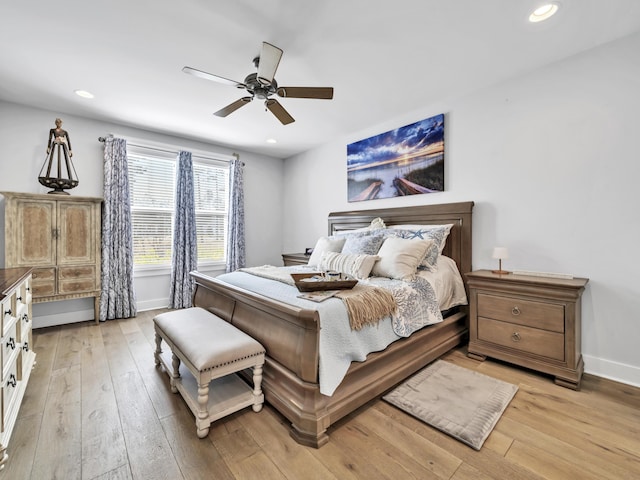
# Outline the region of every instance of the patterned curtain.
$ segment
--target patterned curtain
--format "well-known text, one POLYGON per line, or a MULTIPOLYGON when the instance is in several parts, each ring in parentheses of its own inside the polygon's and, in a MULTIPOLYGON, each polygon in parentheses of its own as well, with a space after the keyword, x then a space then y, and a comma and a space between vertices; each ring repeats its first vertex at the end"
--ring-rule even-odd
POLYGON ((100 321, 119 318, 127 318, 136 316, 136 303, 133 280, 133 246, 127 159, 126 140, 119 138, 108 137, 105 141, 104 156, 104 197, 102 219, 102 237, 100 321))
POLYGON ((192 158, 191 152, 180 151, 176 176, 175 214, 174 223, 172 264, 169 308, 186 308, 192 306, 192 297, 195 283, 188 273, 197 269, 197 242, 192 158))
POLYGON ((244 197, 243 164, 237 157, 231 160, 230 165, 229 179, 230 183, 229 193, 230 199, 228 213, 228 243, 226 265, 226 273, 231 272, 241 268, 245 267, 245 262, 244 197))

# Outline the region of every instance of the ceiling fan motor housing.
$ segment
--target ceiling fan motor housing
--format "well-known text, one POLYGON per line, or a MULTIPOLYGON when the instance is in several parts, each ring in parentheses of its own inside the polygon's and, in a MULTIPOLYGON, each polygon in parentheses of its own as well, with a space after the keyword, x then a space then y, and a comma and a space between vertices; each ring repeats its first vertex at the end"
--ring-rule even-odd
POLYGON ((258 80, 257 73, 252 73, 246 77, 244 82, 244 86, 240 86, 237 88, 244 88, 252 94, 255 98, 262 99, 267 99, 277 91, 277 83, 274 78, 271 83, 267 85, 263 84, 258 80))

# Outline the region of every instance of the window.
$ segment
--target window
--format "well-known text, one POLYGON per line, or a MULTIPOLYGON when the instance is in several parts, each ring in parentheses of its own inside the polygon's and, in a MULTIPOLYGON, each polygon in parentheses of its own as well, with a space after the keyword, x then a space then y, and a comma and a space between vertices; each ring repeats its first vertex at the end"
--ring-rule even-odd
MULTIPOLYGON (((128 146, 129 182, 130 188, 133 237, 133 255, 135 267, 170 267, 172 255, 173 218, 177 153, 151 148, 128 146)), ((227 162, 206 159, 192 154, 193 167, 196 222, 199 265, 225 262, 226 223, 228 204, 228 177, 229 171, 227 162)))

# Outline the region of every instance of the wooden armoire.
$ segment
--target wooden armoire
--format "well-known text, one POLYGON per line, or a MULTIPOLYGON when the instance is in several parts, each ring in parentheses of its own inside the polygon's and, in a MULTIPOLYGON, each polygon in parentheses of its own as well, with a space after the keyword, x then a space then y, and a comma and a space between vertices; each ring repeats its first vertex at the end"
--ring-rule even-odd
POLYGON ((99 308, 101 288, 101 198, 70 196, 72 195, 0 192, 4 196, 5 250, 5 267, 33 267, 32 282, 34 303, 90 297, 94 297, 94 312, 96 323, 99 319, 99 308))

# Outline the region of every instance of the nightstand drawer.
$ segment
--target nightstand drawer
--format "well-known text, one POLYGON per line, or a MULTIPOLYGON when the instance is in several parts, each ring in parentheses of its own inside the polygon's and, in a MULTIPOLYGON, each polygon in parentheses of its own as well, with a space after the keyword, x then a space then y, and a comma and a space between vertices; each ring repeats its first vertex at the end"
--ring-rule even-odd
POLYGON ((478 339, 484 341, 499 345, 520 351, 539 355, 560 361, 564 361, 565 357, 564 351, 565 345, 565 339, 563 334, 529 327, 518 324, 478 317, 478 339))
POLYGON ((519 298, 484 294, 477 294, 478 317, 484 317, 555 332, 564 333, 565 329, 565 313, 563 305, 525 300, 519 298))

